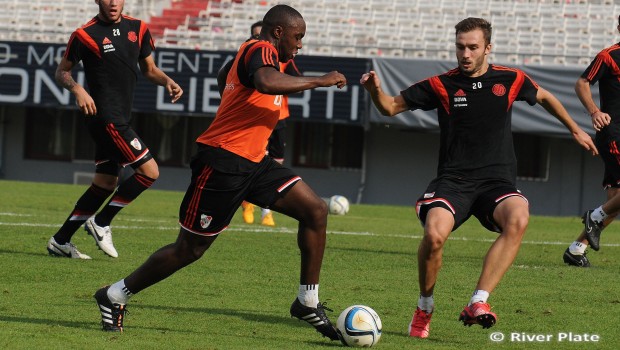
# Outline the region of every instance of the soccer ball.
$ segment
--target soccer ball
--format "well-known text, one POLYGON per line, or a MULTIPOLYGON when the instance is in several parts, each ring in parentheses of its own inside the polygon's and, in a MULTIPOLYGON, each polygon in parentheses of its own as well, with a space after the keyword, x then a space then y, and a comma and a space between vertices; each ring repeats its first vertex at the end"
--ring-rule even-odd
POLYGON ((333 215, 345 215, 349 210, 349 202, 346 197, 339 195, 335 195, 331 197, 330 198, 328 203, 329 209, 329 213, 333 215))
POLYGON ((354 305, 345 309, 338 318, 337 323, 337 331, 343 344, 353 347, 371 347, 379 341, 382 331, 382 323, 377 313, 370 307, 362 305, 354 305))

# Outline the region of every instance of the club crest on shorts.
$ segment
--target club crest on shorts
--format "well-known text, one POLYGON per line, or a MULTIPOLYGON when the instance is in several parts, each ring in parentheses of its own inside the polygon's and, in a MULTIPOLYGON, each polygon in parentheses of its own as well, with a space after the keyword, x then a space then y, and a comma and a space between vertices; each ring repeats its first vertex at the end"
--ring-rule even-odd
POLYGON ((427 199, 429 198, 433 198, 435 196, 435 192, 432 192, 428 193, 424 193, 423 198, 427 199))
POLYGON ((201 217, 200 222, 200 226, 204 229, 206 229, 210 224, 212 220, 212 217, 204 214, 202 214, 201 217))
POLYGON ((136 138, 134 138, 130 143, 133 148, 139 151, 143 148, 142 147, 140 141, 136 138))

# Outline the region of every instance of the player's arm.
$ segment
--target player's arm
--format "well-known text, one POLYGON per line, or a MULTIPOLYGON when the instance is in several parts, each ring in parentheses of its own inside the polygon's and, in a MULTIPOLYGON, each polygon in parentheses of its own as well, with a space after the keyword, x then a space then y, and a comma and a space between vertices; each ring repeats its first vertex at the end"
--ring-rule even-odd
POLYGON ((96 115, 97 109, 93 99, 85 89, 73 79, 71 72, 74 66, 73 62, 64 57, 63 57, 56 70, 55 77, 56 82, 76 96, 76 104, 84 115, 96 115))
POLYGON ((592 97, 591 87, 590 83, 586 78, 580 77, 577 81, 575 85, 575 91, 579 99, 586 110, 592 119, 592 124, 595 130, 599 131, 605 126, 609 124, 612 118, 606 113, 601 111, 596 104, 592 97))
POLYGON ((586 132, 582 130, 570 116, 559 100, 551 93, 539 86, 536 96, 537 103, 541 105, 546 110, 560 121, 571 133, 576 142, 587 150, 592 152, 593 155, 597 155, 598 151, 591 138, 586 132))
POLYGON ((142 73, 150 82, 157 85, 164 86, 168 92, 171 97, 173 103, 175 102, 182 96, 183 92, 182 88, 172 79, 168 76, 160 69, 156 65, 152 56, 149 55, 143 59, 139 60, 139 66, 142 73))
POLYGON ((264 94, 277 95, 285 95, 302 91, 319 87, 325 87, 336 86, 342 89, 346 84, 346 77, 337 71, 333 71, 321 76, 311 77, 307 76, 297 77, 292 76, 280 72, 272 66, 265 66, 256 70, 253 76, 253 80, 256 90, 264 94))
POLYGON ((371 71, 362 75, 360 82, 369 93, 374 104, 381 114, 385 116, 393 116, 397 114, 410 109, 402 95, 392 96, 384 93, 381 87, 380 80, 375 71, 371 71))
POLYGON ((231 59, 218 71, 217 79, 218 89, 220 96, 220 98, 223 94, 226 84, 226 80, 234 61, 235 60, 231 59))

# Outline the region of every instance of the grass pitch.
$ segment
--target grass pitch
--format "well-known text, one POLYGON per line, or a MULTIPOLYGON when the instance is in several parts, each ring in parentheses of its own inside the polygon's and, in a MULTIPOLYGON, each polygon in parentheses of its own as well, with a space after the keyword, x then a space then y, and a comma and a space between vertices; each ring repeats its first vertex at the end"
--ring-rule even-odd
MULTIPOLYGON (((82 252, 92 256, 92 261, 48 257, 45 244, 64 220, 86 187, 82 186, 0 181, 0 349, 60 348, 85 349, 330 349, 343 346, 323 338, 309 326, 289 317, 288 309, 297 292, 299 264, 295 221, 276 213, 276 228, 244 224, 239 211, 233 222, 200 261, 133 297, 128 307, 124 333, 105 333, 100 330, 100 316, 92 295, 100 286, 114 282, 131 272, 158 248, 175 240, 178 232, 177 215, 183 193, 149 190, 119 214, 113 223, 114 241, 120 256, 116 259, 105 256, 81 229, 72 240, 82 252)), ((475 286, 485 252, 495 238, 495 234, 484 230, 475 219, 469 221, 452 235, 445 248, 443 265, 436 288, 436 309, 429 338, 424 340, 407 338, 407 327, 418 298, 416 254, 422 231, 412 207, 353 205, 347 216, 329 216, 328 240, 320 286, 320 296, 334 312, 328 313, 334 323, 340 311, 352 304, 367 304, 378 312, 384 325, 382 338, 375 348, 384 349, 620 349, 620 333, 617 328, 620 311, 620 243, 619 226, 612 224, 603 234, 601 251, 588 254, 594 267, 587 269, 568 267, 562 263, 562 252, 583 227, 579 218, 533 217, 517 259, 489 300, 500 321, 492 328, 464 327, 457 319, 475 286)))

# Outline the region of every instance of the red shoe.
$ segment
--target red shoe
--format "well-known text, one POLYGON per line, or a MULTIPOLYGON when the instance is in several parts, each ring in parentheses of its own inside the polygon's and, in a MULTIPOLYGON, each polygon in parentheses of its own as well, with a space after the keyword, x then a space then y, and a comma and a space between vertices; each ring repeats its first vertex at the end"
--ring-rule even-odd
POLYGON ((409 326, 409 337, 427 338, 429 335, 431 316, 432 318, 432 311, 428 313, 418 307, 415 312, 413 316, 412 320, 409 326))
POLYGON ((465 326, 470 326, 476 324, 480 324, 484 328, 489 328, 493 326, 497 321, 497 315, 489 310, 491 309, 489 303, 477 302, 469 306, 466 306, 459 316, 459 321, 463 321, 465 326))

